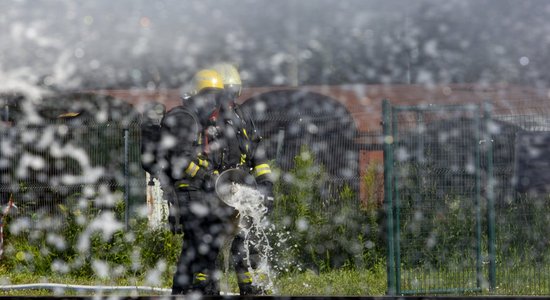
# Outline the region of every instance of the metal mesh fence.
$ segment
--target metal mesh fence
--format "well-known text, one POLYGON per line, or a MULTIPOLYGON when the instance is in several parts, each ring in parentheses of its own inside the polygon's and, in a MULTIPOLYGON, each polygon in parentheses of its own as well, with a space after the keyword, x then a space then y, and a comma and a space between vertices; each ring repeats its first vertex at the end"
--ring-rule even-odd
POLYGON ((495 148, 495 185, 497 196, 495 205, 496 227, 496 292, 521 295, 529 294, 542 295, 550 295, 550 251, 548 246, 550 239, 547 234, 550 230, 550 173, 550 109, 539 106, 535 107, 524 102, 522 113, 513 114, 496 110, 493 119, 507 123, 513 128, 512 132, 501 131, 494 134, 494 140, 500 140, 503 148, 499 151, 508 153, 509 160, 502 159, 495 148))
POLYGON ((395 198, 398 217, 396 222, 397 256, 396 265, 402 267, 398 270, 397 279, 401 293, 470 290, 476 290, 478 286, 478 273, 480 266, 480 236, 479 225, 480 219, 479 202, 480 158, 479 143, 481 136, 479 128, 480 116, 475 107, 459 106, 442 108, 394 110, 393 120, 394 124, 393 133, 395 157, 395 198))
MULTIPOLYGON (((394 278, 401 293, 479 291, 490 287, 490 241, 488 231, 488 192, 493 182, 496 229, 496 285, 492 287, 494 292, 510 294, 550 294, 549 250, 547 233, 550 228, 549 182, 548 171, 550 164, 550 111, 544 108, 523 106, 521 112, 496 107, 487 126, 478 106, 465 105, 438 109, 422 107, 397 108, 391 120, 394 158, 393 169, 394 187, 391 191, 397 212, 393 232, 398 245, 391 253, 398 268, 394 278)), ((63 205, 82 205, 83 198, 98 207, 106 204, 99 195, 104 188, 122 197, 127 194, 131 203, 145 203, 146 178, 140 164, 140 133, 138 121, 125 126, 116 122, 95 123, 58 122, 38 125, 18 125, 0 128, 2 153, 0 164, 2 183, 0 187, 2 205, 13 194, 21 216, 36 226, 45 226, 32 221, 50 220, 50 224, 59 224, 63 205)), ((379 141, 387 138, 369 135, 371 144, 357 144, 359 134, 351 116, 323 114, 290 114, 273 112, 256 118, 256 127, 265 140, 267 154, 281 171, 290 172, 295 165, 294 161, 306 144, 326 175, 319 186, 321 197, 311 207, 327 216, 342 209, 359 207, 361 179, 359 150, 379 150, 379 141), (343 201, 341 193, 344 187, 350 187, 355 196, 343 201)))
POLYGON ((392 208, 388 258, 389 268, 388 283, 395 293, 449 293, 487 291, 499 294, 550 294, 550 283, 547 266, 549 261, 548 239, 546 233, 550 229, 548 220, 550 187, 550 134, 549 129, 550 111, 540 107, 528 106, 529 101, 520 106, 499 107, 483 116, 482 105, 440 106, 392 107, 386 118, 387 134, 393 141, 386 146, 385 155, 392 155, 385 168, 390 185, 386 187, 387 202, 392 208))
POLYGON ((139 123, 135 122, 125 126, 117 122, 97 123, 90 122, 82 123, 73 123, 60 121, 36 125, 17 124, 11 127, 2 127, 0 132, 2 147, 2 183, 0 187, 2 204, 6 204, 11 193, 18 208, 19 217, 31 220, 31 226, 44 221, 63 217, 64 206, 84 206, 109 207, 113 203, 106 203, 101 196, 102 191, 112 193, 121 200, 126 194, 130 203, 138 203, 145 194, 145 176, 141 170, 139 144, 140 138, 139 123), (129 172, 125 174, 126 161, 129 172), (125 138, 128 142, 125 148, 125 138))
POLYGON ((335 211, 339 211, 344 207, 359 207, 359 197, 360 171, 358 148, 354 141, 358 134, 351 116, 344 117, 337 115, 315 114, 302 114, 294 116, 281 112, 271 112, 260 117, 256 117, 254 121, 259 132, 262 136, 268 157, 272 158, 274 166, 284 173, 291 172, 295 165, 295 159, 305 150, 313 155, 316 167, 320 167, 319 174, 319 185, 320 197, 318 203, 312 203, 314 209, 328 216, 335 211), (341 193, 345 187, 352 189, 354 195, 352 201, 342 201, 341 193))
MULTIPOLYGON (((144 203, 146 187, 145 176, 140 164, 140 130, 138 121, 125 126, 117 122, 99 123, 94 122, 74 123, 58 121, 52 123, 36 125, 16 125, 10 128, 1 127, 2 142, 10 146, 12 150, 3 152, 3 160, 2 203, 6 203, 10 193, 13 193, 22 215, 29 216, 52 216, 59 215, 59 204, 66 205, 77 201, 84 194, 88 196, 99 193, 100 186, 113 191, 128 192, 133 203, 144 203), (125 150, 125 128, 128 129, 129 148, 125 150), (129 163, 129 175, 125 176, 125 155, 129 163), (125 191, 125 184, 128 180, 130 191, 125 191)), ((359 161, 357 147, 353 142, 357 135, 352 119, 343 119, 338 116, 319 115, 291 117, 274 112, 254 121, 263 138, 269 156, 277 169, 288 173, 294 166, 294 160, 305 148, 315 156, 316 165, 320 166, 325 174, 320 182, 321 197, 318 203, 312 203, 313 209, 329 215, 332 209, 337 210, 350 206, 357 207, 359 203, 359 161), (354 192, 353 203, 340 201, 340 194, 344 187, 348 187, 354 192)))
MULTIPOLYGON (((95 214, 99 210, 118 210, 112 204, 128 195, 130 203, 145 204, 147 187, 145 175, 140 163, 140 124, 136 121, 125 126, 119 122, 95 122, 92 118, 81 121, 61 121, 37 125, 17 124, 10 128, 2 128, 2 143, 8 144, 14 149, 2 152, 1 161, 7 165, 3 170, 2 187, 7 202, 8 194, 12 193, 19 208, 18 217, 9 221, 14 228, 54 232, 67 226, 69 218, 67 211, 95 214)), ((294 171, 296 159, 306 148, 315 160, 310 182, 314 183, 319 196, 310 198, 307 204, 317 223, 311 224, 308 231, 293 234, 302 235, 303 249, 314 249, 298 257, 297 263, 314 264, 324 263, 330 250, 330 266, 342 266, 347 262, 360 259, 361 242, 354 240, 366 230, 361 218, 359 185, 361 184, 358 148, 354 141, 358 135, 352 118, 318 114, 292 116, 274 112, 255 119, 258 131, 263 135, 268 157, 272 159, 275 168, 281 170, 282 178, 294 171), (324 248, 314 259, 316 248, 306 248, 306 243, 313 245, 323 242, 324 248), (332 240, 335 234, 339 235, 337 239, 332 240)), ((287 207, 298 219, 304 216, 287 207)), ((116 215, 121 218, 119 210, 116 215)))

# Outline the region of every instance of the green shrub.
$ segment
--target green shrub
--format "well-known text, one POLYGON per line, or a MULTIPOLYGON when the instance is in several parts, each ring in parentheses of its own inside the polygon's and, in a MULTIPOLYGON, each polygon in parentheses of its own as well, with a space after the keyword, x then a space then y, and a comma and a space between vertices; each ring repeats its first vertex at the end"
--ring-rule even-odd
POLYGON ((550 197, 546 196, 540 196, 536 197, 524 195, 518 195, 514 201, 497 205, 496 212, 496 241, 498 252, 497 260, 505 262, 511 257, 517 258, 515 264, 522 263, 529 263, 534 265, 547 264, 550 260, 550 252, 549 248, 550 240, 547 233, 550 229, 550 197))
MULTIPOLYGON (((126 230, 120 221, 110 222, 106 229, 98 229, 93 227, 94 222, 101 222, 103 217, 110 215, 119 220, 124 211, 124 206, 122 200, 112 209, 98 209, 91 206, 84 208, 59 206, 64 215, 58 220, 51 222, 51 226, 43 226, 14 232, 5 236, 5 253, 0 261, 0 265, 12 272, 29 272, 36 275, 67 274, 75 276, 115 280, 122 277, 142 277, 155 270, 161 269, 163 278, 168 281, 173 271, 166 267, 175 265, 181 249, 182 241, 181 235, 174 235, 165 227, 149 228, 147 217, 137 217, 131 220, 129 230, 126 230)), ((5 233, 11 233, 8 227, 5 233)), ((8 226, 12 225, 9 221, 8 226)))
POLYGON ((340 190, 336 199, 326 199, 321 192, 327 176, 323 166, 318 163, 312 153, 305 146, 294 160, 294 167, 287 173, 282 176, 275 186, 276 200, 273 216, 275 232, 272 236, 273 251, 277 259, 273 262, 280 271, 287 272, 306 268, 318 271, 328 271, 335 268, 346 267, 351 268, 367 266, 373 266, 380 261, 382 245, 379 238, 377 210, 367 211, 362 210, 357 202, 355 193, 349 186, 345 186, 340 190))

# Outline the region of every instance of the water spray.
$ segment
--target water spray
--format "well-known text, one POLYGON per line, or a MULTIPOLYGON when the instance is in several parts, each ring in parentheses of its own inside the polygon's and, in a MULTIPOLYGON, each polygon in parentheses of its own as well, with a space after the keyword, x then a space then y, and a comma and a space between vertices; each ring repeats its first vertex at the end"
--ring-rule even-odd
POLYGON ((256 183, 253 177, 245 171, 240 169, 230 169, 222 173, 217 180, 215 186, 218 197, 225 203, 238 211, 238 226, 244 235, 244 240, 245 258, 249 266, 249 271, 252 276, 252 280, 253 284, 266 291, 274 291, 274 286, 273 282, 274 276, 269 261, 272 251, 266 232, 269 224, 266 217, 267 209, 264 203, 264 197, 257 189, 256 183), (260 255, 260 260, 253 270, 252 268, 250 254, 250 247, 254 247, 260 255))

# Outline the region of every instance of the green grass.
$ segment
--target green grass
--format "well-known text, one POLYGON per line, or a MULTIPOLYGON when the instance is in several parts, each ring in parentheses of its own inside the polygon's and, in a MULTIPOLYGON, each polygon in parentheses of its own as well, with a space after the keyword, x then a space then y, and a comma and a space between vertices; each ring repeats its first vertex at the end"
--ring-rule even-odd
MULTIPOLYGON (((317 274, 311 270, 299 273, 286 274, 276 278, 275 284, 276 288, 275 295, 299 296, 312 295, 345 295, 349 296, 372 295, 384 295, 386 287, 385 265, 381 264, 373 270, 336 270, 317 274)), ((97 278, 79 278, 67 276, 39 276, 28 273, 5 273, 6 270, 0 269, 0 282, 5 283, 18 284, 47 282, 56 283, 86 285, 119 285, 124 286, 147 285, 143 278, 119 278, 115 283, 97 278)), ((19 296, 23 295, 41 296, 56 295, 52 290, 14 290, 12 291, 0 291, 0 296, 19 296)), ((229 273, 230 292, 234 293, 238 292, 234 274, 229 273)), ((62 295, 90 295, 94 293, 90 291, 76 293, 72 290, 65 290, 62 295)), ((171 282, 165 281, 156 287, 170 288, 171 282)), ((139 293, 144 295, 153 293, 139 293)))
MULTIPOLYGON (((277 276, 275 280, 275 288, 274 295, 296 296, 381 296, 386 294, 386 271, 384 262, 379 262, 374 268, 357 270, 343 268, 319 273, 309 270, 301 272, 293 272, 277 276)), ((467 293, 462 295, 549 295, 550 291, 546 283, 550 281, 550 271, 547 267, 540 269, 528 266, 518 267, 511 269, 504 266, 497 267, 497 289, 491 293, 485 285, 481 293, 467 293)), ((81 277, 54 275, 46 276, 29 273, 13 273, 0 266, 0 284, 53 283, 88 285, 151 286, 170 289, 172 279, 165 279, 157 285, 152 285, 143 277, 131 277, 117 278, 116 281, 94 277, 81 277)), ((0 296, 43 296, 60 295, 50 290, 14 290, 10 291, 0 291, 0 296)), ((418 275, 424 278, 431 277, 440 279, 438 286, 452 286, 452 279, 456 272, 448 271, 441 271, 429 275, 420 270, 418 275)), ((230 272, 221 281, 229 280, 230 293, 239 293, 234 273, 230 272)), ((78 292, 73 290, 64 290, 61 295, 92 295, 97 294, 91 291, 78 292)), ((104 295, 120 295, 129 294, 129 292, 103 292, 104 295)), ((139 295, 160 295, 160 293, 148 292, 140 292, 139 295)))
MULTIPOLYGON (((47 276, 39 275, 27 272, 21 273, 10 272, 0 265, 0 284, 13 284, 15 285, 20 284, 53 283, 73 285, 104 285, 109 286, 113 285, 124 286, 138 286, 142 285, 153 286, 163 288, 164 283, 157 285, 149 285, 144 278, 131 277, 125 278, 118 278, 114 281, 109 279, 101 278, 95 276, 85 277, 79 277, 67 275, 64 276, 52 274, 47 276)), ((96 293, 89 291, 78 291, 69 289, 62 291, 53 291, 49 289, 28 289, 26 290, 14 290, 8 291, 0 290, 0 296, 40 296, 63 295, 91 295, 96 293)), ((140 292, 140 294, 155 294, 152 292, 140 292)), ((110 292, 109 294, 122 293, 120 292, 110 292)))
POLYGON ((537 265, 533 264, 527 264, 523 266, 511 268, 497 268, 497 285, 495 293, 497 294, 520 295, 550 295, 550 287, 548 284, 550 281, 550 267, 546 264, 541 264, 537 265))
POLYGON ((347 296, 384 295, 386 292, 386 276, 385 265, 381 264, 372 270, 349 270, 343 269, 330 271, 317 274, 313 271, 309 271, 292 274, 288 274, 277 279, 276 284, 278 288, 277 294, 281 295, 296 296, 314 296, 318 295, 331 296, 347 296))

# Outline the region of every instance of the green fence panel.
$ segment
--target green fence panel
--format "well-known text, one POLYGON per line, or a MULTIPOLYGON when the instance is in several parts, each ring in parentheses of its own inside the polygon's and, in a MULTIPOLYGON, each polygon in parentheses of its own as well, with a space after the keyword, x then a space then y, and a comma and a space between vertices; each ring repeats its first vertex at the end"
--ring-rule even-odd
POLYGON ((550 295, 550 235, 550 192, 548 188, 548 168, 550 164, 550 109, 546 107, 532 107, 528 101, 524 101, 524 110, 520 112, 510 113, 498 107, 493 107, 492 122, 501 126, 493 138, 495 180, 493 185, 495 212, 494 216, 495 262, 495 278, 496 286, 495 293, 513 295, 550 295), (542 180, 547 181, 546 188, 536 185, 542 180))
POLYGON ((482 213, 486 208, 481 196, 482 176, 487 177, 487 173, 481 171, 482 139, 487 137, 482 127, 482 111, 478 105, 416 106, 401 106, 388 108, 390 102, 384 102, 384 116, 385 139, 393 142, 384 148, 386 186, 385 191, 386 207, 390 206, 388 222, 388 294, 395 288, 395 294, 431 294, 479 292, 485 284, 483 252, 487 249, 482 232, 482 213))
POLYGON ((550 110, 545 107, 533 107, 526 99, 521 105, 505 105, 505 100, 496 107, 487 103, 471 105, 443 105, 393 106, 385 100, 383 106, 384 140, 391 141, 384 146, 385 170, 385 199, 387 216, 388 266, 388 294, 436 294, 479 293, 517 295, 549 295, 550 290, 550 221, 550 110))

